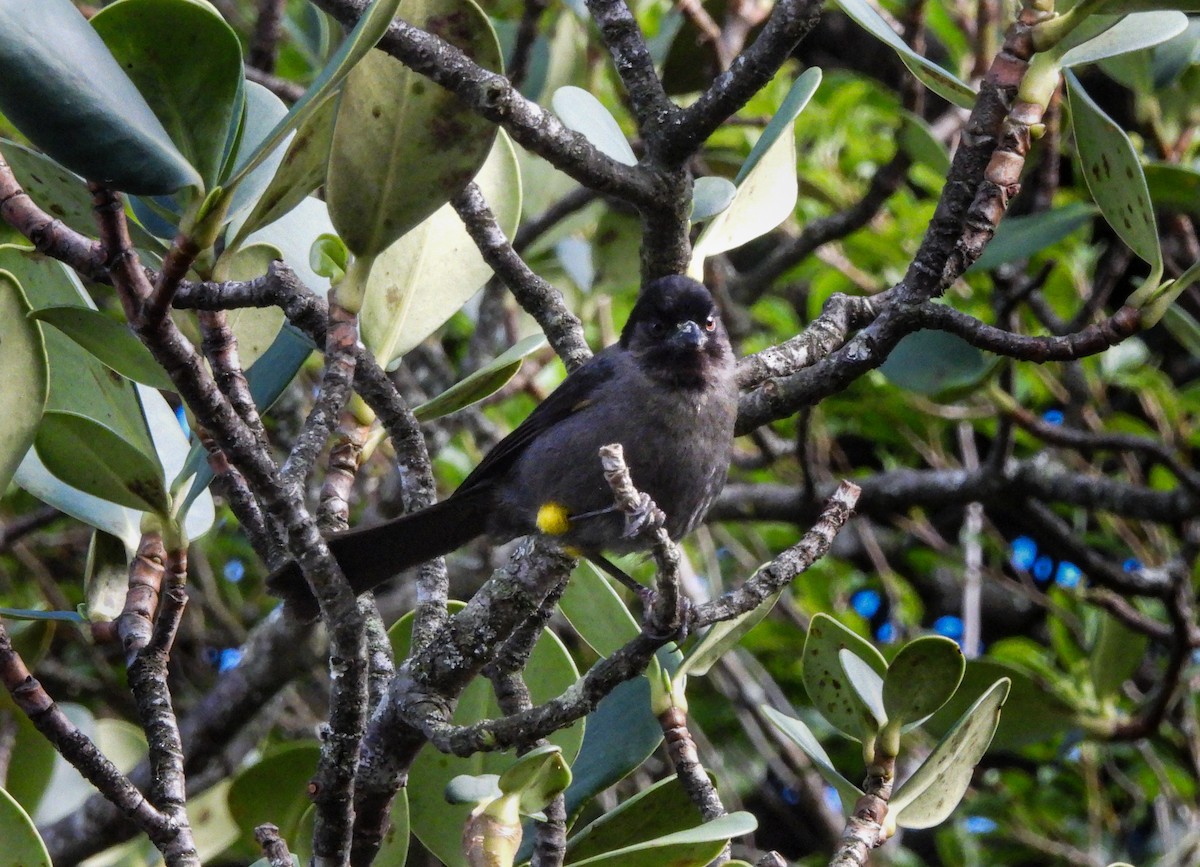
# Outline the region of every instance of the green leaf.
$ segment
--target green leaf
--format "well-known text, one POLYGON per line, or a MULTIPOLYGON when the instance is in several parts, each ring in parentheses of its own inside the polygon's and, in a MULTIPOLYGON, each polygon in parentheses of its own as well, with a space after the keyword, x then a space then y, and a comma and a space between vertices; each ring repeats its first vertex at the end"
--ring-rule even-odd
POLYGON ((865 727, 862 732, 864 740, 872 736, 887 723, 888 719, 883 700, 883 678, 865 661, 861 659, 848 649, 841 649, 838 654, 838 659, 847 681, 857 697, 869 712, 869 718, 864 719, 865 727))
POLYGON ((165 479, 169 480, 168 488, 175 502, 182 500, 186 505, 177 510, 177 516, 184 518, 184 532, 189 540, 196 540, 212 527, 215 517, 215 509, 211 495, 203 491, 194 497, 190 496, 190 481, 194 471, 186 470, 190 447, 189 440, 182 430, 174 411, 160 394, 146 386, 137 385, 137 392, 156 455, 163 469, 165 479))
POLYGON ((414 408, 413 413, 418 421, 424 422, 450 414, 484 399, 498 391, 513 378, 521 367, 523 359, 545 346, 547 341, 543 334, 539 333, 524 338, 487 364, 432 399, 414 408))
POLYGON ((312 270, 320 276, 328 279, 331 285, 336 285, 344 279, 350 260, 350 253, 341 238, 335 234, 322 234, 314 242, 310 250, 309 263, 312 270))
POLYGON ((632 844, 647 841, 693 827, 696 820, 696 809, 687 792, 676 776, 672 775, 639 791, 612 809, 605 812, 569 839, 567 845, 567 863, 572 863, 632 844))
POLYGON ((1159 162, 1146 165, 1144 171, 1151 198, 1157 208, 1171 210, 1190 215, 1194 218, 1200 218, 1200 170, 1179 165, 1159 162))
POLYGON ((568 583, 559 603, 560 610, 584 642, 599 656, 610 656, 639 634, 639 625, 607 578, 589 560, 581 560, 568 583))
POLYGON ((1151 265, 1151 272, 1144 283, 1128 300, 1129 305, 1138 306, 1157 289, 1164 268, 1153 208, 1140 162, 1129 138, 1095 103, 1082 88, 1073 74, 1068 72, 1066 76, 1072 126, 1086 183, 1093 197, 1110 226, 1137 255, 1151 265))
POLYGON ((179 151, 157 117, 93 29, 69 0, 40 0, 36 4, 6 0, 0 4, 0 111, 34 144, 68 169, 88 179, 134 194, 166 194, 187 186, 201 186, 202 178, 179 151))
POLYGON ((499 787, 500 776, 496 774, 484 774, 482 775, 459 775, 450 780, 446 787, 445 794, 446 801, 451 804, 469 804, 476 805, 490 801, 502 796, 502 792, 499 787))
POLYGON ((994 367, 983 352, 956 335, 932 329, 922 329, 902 338, 879 369, 894 385, 927 396, 946 395, 978 385, 994 367))
POLYGON ((811 100, 822 80, 822 70, 814 67, 805 70, 795 79, 779 107, 763 130, 741 167, 734 181, 736 185, 741 185, 763 158, 776 144, 780 139, 794 134, 794 122, 811 100))
POLYGON ((1102 699, 1117 697, 1123 684, 1134 675, 1142 663, 1148 642, 1146 634, 1133 631, 1107 612, 1099 611, 1100 624, 1095 644, 1088 658, 1090 674, 1098 696, 1102 699))
POLYGON ((970 783, 973 771, 990 744, 998 723, 1001 709, 1009 692, 1010 682, 1002 678, 982 695, 941 740, 927 758, 895 792, 889 805, 889 821, 893 820, 900 828, 919 829, 934 827, 946 819, 958 804, 970 783))
POLYGON ((197 851, 198 860, 203 864, 214 861, 239 839, 239 830, 228 809, 227 796, 232 780, 224 779, 197 796, 187 798, 186 809, 197 851))
POLYGON ((272 223, 250 234, 239 244, 267 243, 281 251, 285 262, 311 291, 323 291, 329 282, 312 270, 310 256, 312 244, 322 235, 334 233, 325 203, 316 198, 308 197, 272 223))
POLYGON ((251 174, 255 178, 263 168, 276 165, 265 190, 257 198, 249 214, 236 229, 230 242, 232 246, 239 245, 247 235, 272 223, 291 211, 324 183, 337 105, 336 98, 328 98, 313 112, 287 141, 287 146, 277 161, 273 156, 251 174))
MULTIPOLYGON (((901 110, 901 128, 899 134, 899 145, 915 163, 923 164, 940 174, 947 174, 951 167, 950 156, 944 143, 936 137, 931 127, 925 119, 912 112, 901 110)), ((1007 224, 1006 220, 1001 227, 1007 224)))
POLYGON ((962 680, 965 669, 965 659, 957 643, 947 637, 931 635, 918 638, 906 644, 890 663, 883 685, 882 699, 890 723, 910 728, 929 718, 952 697, 962 680))
MULTIPOLYGON (((405 867, 410 846, 410 831, 408 797, 408 789, 402 789, 392 801, 389 827, 385 833, 379 850, 372 862, 373 867, 405 867)), ((309 833, 306 839, 312 839, 309 833)))
POLYGON ((1118 3, 1114 0, 1112 6, 1118 6, 1121 10, 1130 12, 1164 10, 1177 10, 1190 13, 1200 13, 1200 0, 1122 0, 1118 3))
POLYGON ((165 516, 170 510, 161 467, 156 459, 130 444, 117 432, 94 419, 77 413, 49 409, 45 414, 35 440, 35 447, 42 462, 56 477, 73 487, 101 498, 131 508, 152 511, 165 516))
MULTIPOLYGON (((46 408, 85 416, 120 439, 122 452, 132 449, 142 453, 146 462, 171 468, 165 452, 153 442, 146 420, 153 410, 160 420, 154 425, 168 437, 174 433, 180 443, 183 439, 172 413, 160 395, 148 390, 140 396, 131 382, 118 376, 56 329, 43 329, 50 369, 50 391, 46 408)), ((48 503, 118 537, 132 547, 137 544, 140 515, 114 502, 107 502, 57 479, 42 463, 35 451, 30 452, 18 470, 17 483, 48 503)), ((34 308, 68 305, 91 306, 91 302, 73 272, 54 259, 25 253, 14 247, 0 247, 0 267, 17 275, 34 308)))
POLYGON ((309 781, 315 772, 320 756, 320 746, 313 740, 276 745, 268 749, 260 760, 241 771, 234 777, 227 796, 228 809, 241 832, 243 842, 258 849, 253 836, 254 827, 270 821, 279 827, 282 837, 290 842, 298 837, 297 829, 305 812, 312 805, 307 790, 309 781))
POLYGON ((0 839, 4 839, 5 858, 8 863, 22 867, 53 867, 49 854, 29 815, 5 789, 0 788, 0 839))
MULTIPOLYGON (((94 236, 97 231, 91 196, 83 179, 42 154, 11 141, 0 139, 0 150, 22 187, 40 207, 65 223, 69 228, 88 236, 94 236)), ((157 250, 162 248, 162 244, 134 220, 128 223, 131 240, 138 249, 157 250)))
POLYGON ((560 748, 552 744, 545 744, 520 756, 499 777, 498 786, 502 793, 508 795, 520 793, 520 812, 525 815, 537 814, 546 808, 553 799, 570 785, 572 777, 570 769, 564 759, 560 748))
POLYGON ((696 645, 689 650, 675 678, 687 675, 704 676, 716 661, 739 642, 748 633, 770 613, 783 591, 781 589, 767 598, 755 608, 735 618, 713 624, 704 634, 696 645))
MULTIPOLYGON (((363 341, 383 366, 390 367, 408 351, 430 335, 465 304, 492 275, 492 269, 486 264, 453 208, 447 204, 380 254, 371 270, 360 316, 363 341)), ((511 238, 519 219, 521 206, 521 181, 515 153, 506 135, 500 134, 488 158, 474 179, 505 233, 511 238)))
MULTIPOLYGON (((491 150, 498 129, 450 93, 381 51, 369 52, 349 75, 339 98, 326 179, 326 198, 333 224, 349 249, 359 258, 377 255, 455 196, 476 175, 491 150)), ((452 43, 485 69, 501 68, 499 45, 485 13, 471 0, 408 0, 405 6, 405 20, 452 43)))
POLYGON ((7 718, 14 730, 11 745, 10 763, 5 784, 7 792, 31 815, 36 814, 53 772, 58 754, 50 743, 16 705, 7 690, 0 690, 0 718, 7 718))
POLYGON ((100 530, 95 530, 90 541, 85 571, 85 594, 87 619, 92 622, 112 621, 123 611, 128 584, 128 557, 125 544, 121 539, 100 530))
POLYGON ((281 146, 290 134, 307 123, 338 90, 351 70, 383 36, 396 13, 401 0, 372 0, 354 28, 305 93, 291 108, 288 113, 237 166, 232 176, 225 181, 224 188, 234 190, 245 180, 246 176, 264 162, 275 149, 281 146))
MULTIPOLYGON (((408 791, 412 831, 424 845, 449 867, 465 866, 461 849, 461 832, 470 810, 470 805, 448 806, 442 796, 449 781, 459 775, 503 774, 514 761, 511 753, 482 753, 463 759, 426 749, 419 754, 410 771, 408 791)), ((569 654, 557 636, 547 630, 538 640, 523 672, 534 703, 538 704, 557 696, 577 681, 578 672, 569 654)), ((477 678, 464 691, 457 704, 453 718, 454 725, 466 725, 479 720, 502 716, 487 679, 477 678)), ((550 742, 557 745, 568 763, 578 754, 583 735, 583 726, 577 724, 551 735, 550 742)), ((411 638, 412 616, 410 612, 388 631, 396 657, 403 660, 408 654, 411 638)), ((463 603, 452 603, 452 614, 461 609, 463 603)))
POLYGON ((126 325, 95 310, 74 305, 39 308, 31 314, 31 318, 47 323, 66 335, 109 368, 122 376, 158 389, 173 391, 174 386, 169 377, 148 350, 126 325))
POLYGON ((4 370, 4 388, 0 390, 0 493, 6 490, 24 456, 32 445, 48 396, 48 363, 45 345, 40 329, 27 318, 29 303, 16 277, 6 271, 0 271, 0 370, 4 370))
POLYGON ((90 22, 161 122, 174 144, 202 177, 207 190, 218 182, 226 142, 231 127, 242 111, 242 66, 240 41, 233 30, 209 3, 193 0, 120 0, 97 11, 90 22))
MULTIPOLYGON (((232 161, 235 165, 248 157, 287 114, 287 106, 275 94, 256 82, 244 81, 245 92, 244 108, 240 123, 237 147, 232 161)), ((226 218, 231 225, 238 225, 240 234, 248 234, 259 226, 244 219, 252 210, 257 211, 260 200, 279 172, 286 156, 283 148, 277 148, 237 186, 231 198, 226 218)), ((226 248, 237 249, 241 239, 232 237, 226 248)), ((292 207, 317 185, 315 185, 292 202, 292 207)))
POLYGON ((0 607, 0 615, 11 619, 35 621, 52 621, 77 623, 84 622, 84 618, 77 611, 32 609, 0 607))
POLYGON ((734 199, 737 189, 733 183, 726 178, 715 176, 697 177, 694 182, 692 208, 690 219, 694 224, 709 219, 727 209, 734 199))
POLYGON ((557 88, 551 99, 552 108, 564 126, 582 135, 599 151, 615 161, 627 166, 637 165, 637 159, 618 123, 598 99, 588 91, 572 85, 557 88))
POLYGON ((1191 314, 1177 306, 1167 307, 1162 318, 1162 324, 1171 335, 1187 352, 1192 357, 1200 357, 1200 324, 1191 314))
POLYGON ((968 273, 987 271, 1006 263, 1025 260, 1057 243, 1091 221, 1099 209, 1089 203, 1077 202, 1068 205, 1026 216, 1007 217, 999 224, 993 238, 977 261, 968 269, 968 273))
POLYGON ((1062 44, 1050 53, 1058 56, 1058 62, 1064 69, 1143 49, 1162 43, 1177 35, 1187 28, 1188 20, 1186 15, 1179 11, 1136 12, 1125 16, 1090 40, 1063 50, 1062 44))
MULTIPOLYGON (((247 307, 228 311, 226 315, 228 324, 236 337, 239 360, 244 370, 251 367, 267 350, 274 342, 287 318, 279 307, 272 306, 263 308, 247 307)), ((284 259, 284 255, 276 246, 263 242, 254 242, 246 245, 230 253, 223 254, 218 264, 223 280, 249 280, 265 275, 272 261, 284 259)))
POLYGON ((772 230, 791 215, 798 197, 794 120, 807 104, 822 79, 820 69, 810 68, 797 79, 780 109, 772 119, 744 164, 737 178, 737 192, 729 206, 710 220, 698 237, 694 246, 690 270, 694 275, 701 272, 705 258, 736 248, 772 230))
POLYGON ((913 51, 866 0, 836 0, 838 6, 853 20, 874 37, 892 48, 913 74, 932 91, 958 107, 969 110, 973 107, 976 94, 970 87, 951 73, 913 51))
POLYGON ((774 725, 806 754, 822 778, 838 792, 844 812, 849 815, 857 801, 865 793, 837 771, 828 755, 809 728, 803 721, 788 716, 767 705, 762 705, 761 710, 774 725))
POLYGON ((583 860, 571 862, 572 867, 660 867, 667 865, 674 867, 703 867, 721 852, 730 839, 752 832, 757 826, 757 821, 750 813, 736 812, 690 829, 632 845, 583 860))
MULTIPOLYGON (((72 703, 59 703, 59 707, 79 730, 94 742, 102 754, 108 758, 121 773, 129 773, 147 753, 145 737, 139 728, 131 723, 116 719, 96 719, 86 707, 72 703)), ((49 785, 34 816, 36 823, 44 826, 76 811, 91 797, 97 793, 95 787, 61 756, 56 756, 49 785)))
POLYGON ((882 655, 870 643, 827 615, 819 613, 812 618, 803 651, 803 680, 811 701, 830 724, 851 738, 860 741, 863 731, 873 727, 873 716, 871 711, 848 682, 838 654, 845 648, 864 663, 881 678, 887 674, 887 664, 882 655))

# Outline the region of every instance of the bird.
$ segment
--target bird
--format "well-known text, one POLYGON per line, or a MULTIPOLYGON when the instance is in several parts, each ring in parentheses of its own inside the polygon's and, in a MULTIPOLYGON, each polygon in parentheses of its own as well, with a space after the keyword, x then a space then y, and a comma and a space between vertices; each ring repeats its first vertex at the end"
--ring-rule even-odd
MULTIPOLYGON (((634 485, 659 508, 668 537, 677 542, 700 523, 725 483, 732 452, 738 401, 734 354, 714 300, 705 285, 679 274, 649 281, 636 301, 618 340, 575 370, 507 436, 497 443, 449 497, 426 508, 374 526, 333 534, 327 543, 354 591, 359 594, 410 568, 453 551, 482 534, 497 543, 536 533, 553 538, 565 548, 610 568, 603 552, 622 554, 644 549, 648 543, 632 521, 615 507, 598 455, 601 446, 621 443, 634 485)), ((320 613, 314 596, 294 560, 268 576, 267 586, 296 616, 312 620, 320 613)))

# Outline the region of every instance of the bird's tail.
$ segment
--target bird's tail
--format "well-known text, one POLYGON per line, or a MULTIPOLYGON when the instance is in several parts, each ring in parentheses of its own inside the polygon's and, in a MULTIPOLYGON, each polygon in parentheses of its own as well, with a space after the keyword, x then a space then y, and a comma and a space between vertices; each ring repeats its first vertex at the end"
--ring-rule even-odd
MULTIPOLYGON (((461 495, 452 496, 423 510, 399 517, 378 525, 337 534, 328 539, 328 545, 355 593, 365 592, 401 572, 461 547, 485 531, 491 500, 486 490, 478 488, 461 495)), ((307 620, 315 619, 319 614, 318 604, 296 562, 292 561, 267 577, 268 591, 282 599, 297 616, 307 620)))

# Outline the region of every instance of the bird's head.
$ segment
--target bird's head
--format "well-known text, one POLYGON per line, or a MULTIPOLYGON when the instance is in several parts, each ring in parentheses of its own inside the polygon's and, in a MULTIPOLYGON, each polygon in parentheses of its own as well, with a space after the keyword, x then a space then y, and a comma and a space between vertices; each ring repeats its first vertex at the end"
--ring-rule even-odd
POLYGON ((635 355, 650 374, 683 385, 703 386, 716 374, 732 364, 732 351, 718 311, 710 293, 702 284, 684 276, 674 275, 654 280, 645 287, 631 313, 621 336, 621 345, 635 355))

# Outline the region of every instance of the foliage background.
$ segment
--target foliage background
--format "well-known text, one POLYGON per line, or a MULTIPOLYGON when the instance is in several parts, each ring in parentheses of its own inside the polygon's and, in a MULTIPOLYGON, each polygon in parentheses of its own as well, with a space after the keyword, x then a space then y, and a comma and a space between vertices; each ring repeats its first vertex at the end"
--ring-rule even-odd
MULTIPOLYGON (((842 825, 829 789, 799 752, 764 721, 761 703, 791 710, 809 723, 848 778, 862 776, 862 756, 815 714, 801 680, 800 651, 811 616, 827 612, 889 652, 907 638, 934 631, 958 640, 970 660, 962 696, 905 745, 914 757, 997 675, 1013 678, 1013 693, 964 805, 938 829, 903 832, 872 855, 873 862, 901 864, 1191 864, 1200 843, 1200 744, 1192 653, 1198 634, 1193 603, 1198 488, 1191 462, 1200 407, 1200 297, 1188 289, 1159 325, 1091 356, 1040 365, 1018 348, 1013 362, 926 330, 900 344, 889 358, 742 438, 728 487, 706 525, 686 542, 685 589, 700 599, 716 596, 795 543, 836 481, 850 477, 864 487, 859 516, 827 556, 797 580, 769 616, 688 691, 692 731, 730 809, 743 806, 760 820, 751 845, 799 863, 825 863, 842 825)), ((783 224, 709 263, 706 274, 743 356, 802 333, 836 294, 871 297, 904 280, 937 204, 964 115, 917 84, 899 58, 832 6, 777 76, 715 133, 689 166, 697 175, 735 176, 802 67, 820 66, 824 80, 794 126, 799 199, 783 224)), ((1091 203, 1061 94, 1054 97, 1001 232, 977 265, 950 287, 945 301, 959 311, 1023 335, 1068 334, 1118 309, 1150 272, 1091 203)), ((532 270, 562 290, 593 348, 612 340, 635 298, 644 260, 640 219, 627 202, 596 195, 518 146, 521 198, 502 188, 491 207, 520 209, 516 246, 532 270)), ((1196 17, 1170 42, 1077 69, 1082 86, 1130 137, 1145 168, 1169 277, 1200 258, 1193 221, 1200 202, 1200 27, 1196 17)), ((257 819, 297 823, 329 697, 317 654, 310 659, 218 753, 189 809, 213 863, 239 863, 256 856, 234 787, 251 788, 257 819)), ((170 658, 176 709, 189 714, 256 650, 246 640, 277 605, 261 588, 266 569, 220 497, 213 529, 192 545, 189 561, 190 602, 170 658)), ((80 624, 13 620, 8 632, 41 682, 127 768, 141 752, 120 649, 94 642, 80 624)), ((0 600, 9 608, 69 611, 82 602, 90 545, 93 578, 99 561, 92 530, 13 486, 0 502, 0 600)), ((523 25, 536 28, 520 90, 547 107, 556 88, 572 83, 597 96, 641 152, 626 93, 582 6, 531 3, 486 4, 510 67, 523 25)), ((538 328, 495 281, 428 340, 408 352, 392 376, 410 405, 422 404, 538 328)), ((768 9, 746 1, 696 8, 649 0, 632 6, 670 94, 685 103, 729 61, 703 30, 755 32, 768 9)), ((543 348, 496 395, 423 427, 440 490, 446 492, 565 375, 553 353, 543 348)), ((297 0, 284 5, 275 57, 256 57, 266 4, 216 3, 259 68, 254 78, 292 103, 336 44, 339 27, 328 14, 297 0)), ((967 80, 984 72, 1011 12, 985 2, 883 4, 909 43, 967 80)), ((9 709, 0 741, 8 791, 48 830, 82 803, 82 783, 69 781, 21 716, 9 709)), ((352 481, 351 525, 398 512, 408 483, 385 444, 375 448, 352 481)), ((293 445, 322 373, 317 355, 303 365, 265 421, 278 453, 293 445)), ((480 543, 449 558, 453 598, 468 598, 504 557, 480 543)), ((593 816, 669 772, 659 753, 592 806, 593 816)), ((62 824, 44 835, 64 864, 121 835, 74 841, 62 824)), ((402 581, 378 598, 388 620, 413 606, 412 586, 402 581)), ((155 852, 142 840, 110 853, 103 863, 140 863, 155 852)), ((555 622, 581 670, 595 658, 563 622, 555 622)), ((120 315, 112 287, 88 283, 101 310, 120 315)), ((282 252, 296 270, 306 270, 307 245, 282 252)), ((628 567, 649 580, 654 565, 633 559, 628 567)), ((19 130, 4 123, 5 138, 24 142, 19 130)), ((416 843, 410 864, 431 859, 416 843)))

